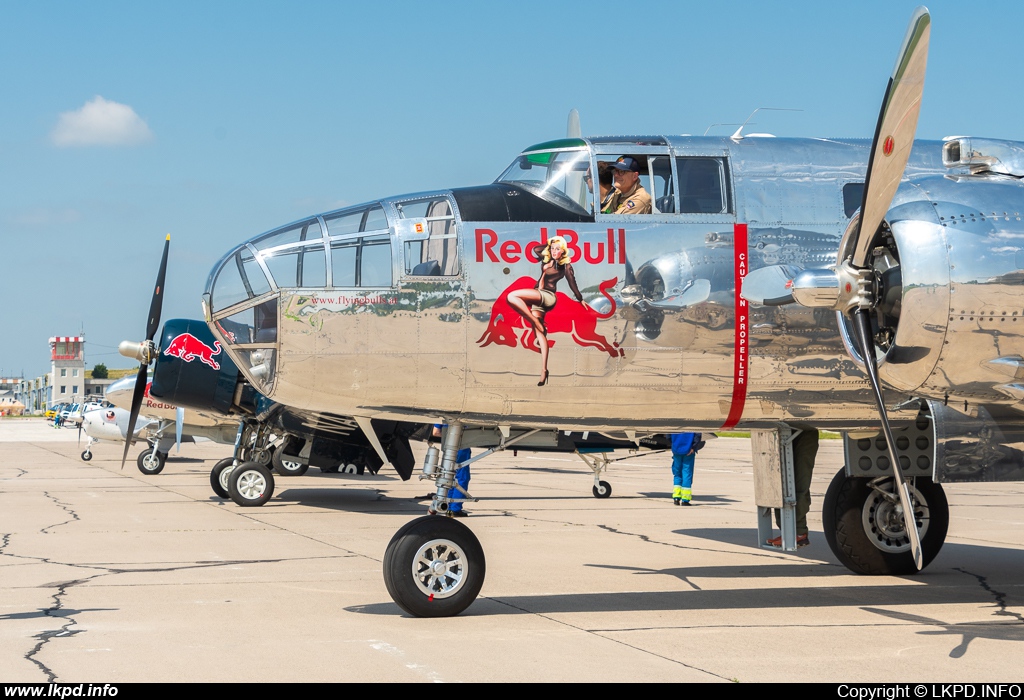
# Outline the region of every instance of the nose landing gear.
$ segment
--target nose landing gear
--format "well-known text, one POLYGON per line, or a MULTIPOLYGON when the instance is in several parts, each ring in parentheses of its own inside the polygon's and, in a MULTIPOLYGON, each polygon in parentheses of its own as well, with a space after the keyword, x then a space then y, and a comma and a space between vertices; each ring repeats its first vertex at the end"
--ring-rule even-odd
POLYGON ((457 460, 463 429, 461 423, 451 422, 443 434, 441 451, 432 446, 428 451, 420 478, 435 480, 436 492, 427 515, 405 524, 392 538, 385 552, 383 570, 386 587, 394 602, 407 613, 419 617, 443 617, 459 615, 475 600, 483 584, 486 568, 483 549, 478 539, 469 528, 451 518, 450 503, 475 499, 455 483, 455 474, 459 467, 504 449, 540 431, 530 430, 508 440, 508 429, 502 429, 502 443, 461 464, 457 460), (461 494, 461 498, 452 498, 448 495, 453 487, 461 494))
POLYGON ((484 553, 479 541, 468 527, 451 518, 427 515, 412 521, 399 530, 388 545, 384 558, 384 577, 387 590, 396 604, 406 612, 417 617, 445 617, 457 615, 467 608, 476 598, 483 584, 486 568, 484 553))

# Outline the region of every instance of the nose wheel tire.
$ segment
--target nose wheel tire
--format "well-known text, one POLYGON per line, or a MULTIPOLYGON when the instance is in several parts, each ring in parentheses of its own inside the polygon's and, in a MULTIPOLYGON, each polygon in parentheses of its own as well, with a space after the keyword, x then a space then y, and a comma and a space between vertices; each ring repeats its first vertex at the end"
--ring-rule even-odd
POLYGON ((447 517, 428 515, 408 523, 395 534, 385 551, 383 571, 386 586, 394 602, 408 614, 418 617, 446 617, 458 615, 476 599, 483 584, 486 568, 484 553, 479 541, 470 529, 461 523, 447 517))
MULTIPOLYGON (((872 575, 908 575, 917 573, 893 479, 849 478, 841 469, 829 485, 823 504, 822 518, 825 536, 831 550, 841 563, 853 572, 872 575)), ((914 507, 914 516, 920 536, 924 567, 928 565, 940 551, 947 533, 949 516, 948 503, 941 486, 924 477, 917 477, 911 480, 910 491, 914 507)))
POLYGON ((594 497, 602 499, 611 497, 612 491, 612 486, 607 482, 602 480, 596 485, 592 487, 592 492, 594 497))
POLYGON ((274 477, 268 468, 255 462, 244 462, 233 469, 228 479, 230 497, 237 505, 245 507, 260 506, 267 502, 273 494, 274 488, 274 477))
POLYGON ((228 457, 217 462, 211 471, 210 480, 211 487, 215 494, 221 498, 226 499, 230 498, 229 487, 229 478, 234 466, 234 457, 228 457))
POLYGON ((275 449, 272 456, 272 465, 276 473, 282 476, 301 476, 307 472, 309 465, 291 459, 280 449, 275 449))
POLYGON ((90 461, 92 458, 92 454, 90 451, 86 450, 81 453, 81 459, 84 461, 90 461))
POLYGON ((137 464, 138 468, 143 474, 150 475, 155 475, 160 473, 164 468, 167 456, 165 453, 157 452, 154 454, 151 448, 140 453, 137 459, 137 464))

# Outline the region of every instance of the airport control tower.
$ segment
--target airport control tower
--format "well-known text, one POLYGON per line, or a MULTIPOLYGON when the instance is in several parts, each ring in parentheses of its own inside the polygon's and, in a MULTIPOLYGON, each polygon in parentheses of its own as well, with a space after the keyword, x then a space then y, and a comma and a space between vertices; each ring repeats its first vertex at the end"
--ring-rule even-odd
POLYGON ((52 406, 58 403, 81 402, 85 394, 85 384, 84 335, 71 337, 51 337, 49 341, 51 352, 51 392, 47 406, 52 406))

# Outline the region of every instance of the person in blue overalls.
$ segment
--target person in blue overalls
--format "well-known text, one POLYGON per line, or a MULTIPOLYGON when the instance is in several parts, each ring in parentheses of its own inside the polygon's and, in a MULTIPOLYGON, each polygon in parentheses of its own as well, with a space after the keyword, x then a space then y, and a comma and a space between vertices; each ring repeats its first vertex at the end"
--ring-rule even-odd
MULTIPOLYGON (((470 467, 468 464, 460 467, 456 472, 455 479, 457 484, 467 491, 470 479, 470 467)), ((453 517, 464 517, 468 516, 468 512, 464 510, 462 502, 450 503, 449 511, 453 517)), ((471 458, 471 448, 462 448, 457 452, 456 461, 461 464, 471 458)), ((432 433, 433 437, 440 438, 443 425, 439 424, 435 424, 432 433)), ((457 489, 451 488, 448 494, 448 498, 463 498, 462 494, 457 489)))
POLYGON ((696 448, 701 439, 701 433, 679 433, 671 435, 672 452, 673 456, 672 470, 674 483, 673 496, 674 505, 691 506, 692 486, 696 448))

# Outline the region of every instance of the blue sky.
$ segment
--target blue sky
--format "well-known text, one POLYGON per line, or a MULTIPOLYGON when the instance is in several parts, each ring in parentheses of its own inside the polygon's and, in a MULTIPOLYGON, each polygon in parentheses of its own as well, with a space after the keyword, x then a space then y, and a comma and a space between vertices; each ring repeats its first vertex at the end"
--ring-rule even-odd
MULTIPOLYGON (((0 2, 0 277, 6 298, 0 308, 0 375, 34 377, 48 370, 48 336, 87 333, 87 365, 130 366, 114 349, 121 339, 141 339, 164 234, 173 235, 163 318, 200 315, 199 297, 212 264, 234 244, 301 216, 392 194, 491 182, 524 146, 564 135, 568 110, 578 108, 584 134, 703 133, 712 123, 741 122, 757 107, 785 107, 801 112, 759 112, 751 129, 786 136, 871 137, 882 93, 915 2, 551 2, 240 3, 0 2)), ((1024 2, 929 3, 934 23, 919 138, 964 134, 1024 140, 1017 47, 1024 22, 1024 2)), ((730 134, 734 127, 720 126, 710 133, 730 134)))

